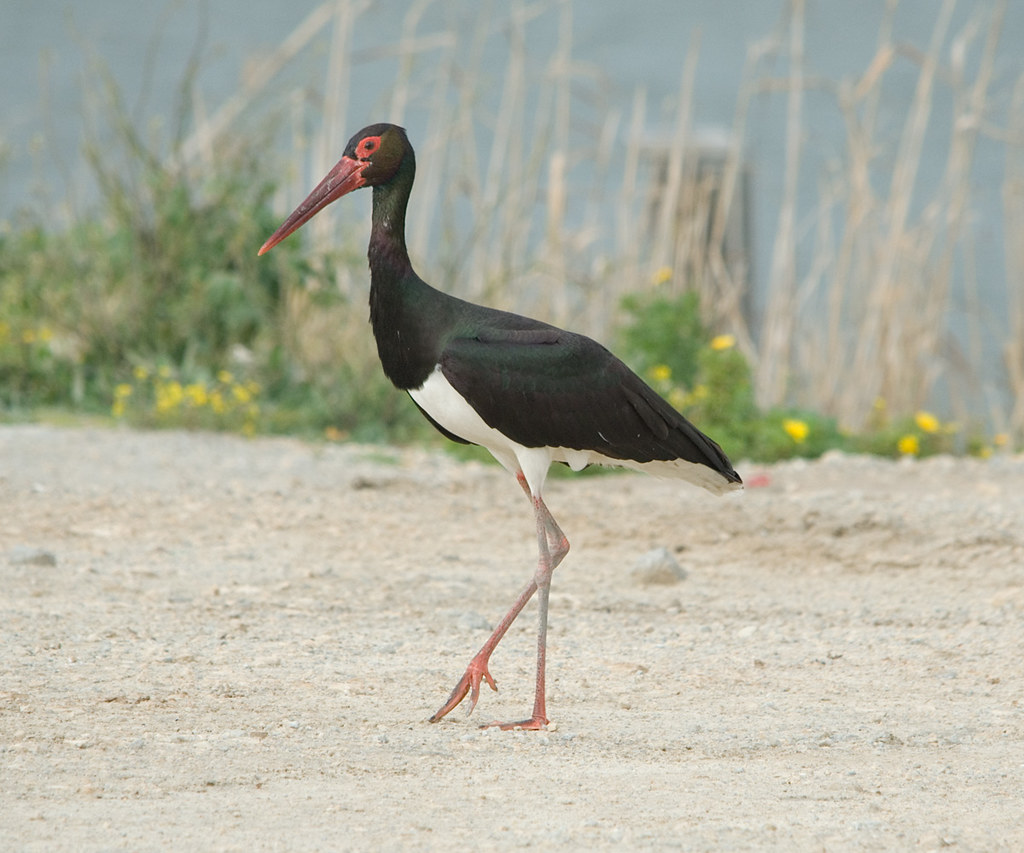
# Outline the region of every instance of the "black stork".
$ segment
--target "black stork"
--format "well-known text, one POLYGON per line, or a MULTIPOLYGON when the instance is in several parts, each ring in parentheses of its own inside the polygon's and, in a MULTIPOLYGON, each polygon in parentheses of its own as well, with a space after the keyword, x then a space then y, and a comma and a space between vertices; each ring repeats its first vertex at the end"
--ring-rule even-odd
POLYGON ((469 695, 472 713, 483 681, 496 691, 497 686, 487 667, 493 650, 534 593, 538 593, 539 613, 535 699, 531 718, 516 723, 491 723, 504 729, 541 729, 548 724, 545 700, 545 663, 548 600, 552 574, 569 550, 569 542, 544 503, 542 489, 551 463, 561 461, 577 472, 590 464, 622 466, 686 480, 717 494, 743 486, 722 448, 687 421, 606 348, 589 338, 537 320, 467 302, 432 288, 413 271, 405 241, 405 216, 415 174, 415 155, 403 128, 383 123, 368 126, 351 138, 339 162, 258 251, 261 256, 335 200, 361 187, 373 187, 372 226, 368 252, 371 281, 369 293, 370 319, 383 371, 397 388, 407 391, 429 422, 452 441, 484 446, 516 479, 534 506, 539 554, 537 568, 491 636, 475 656, 446 702, 429 720, 436 723, 469 695))

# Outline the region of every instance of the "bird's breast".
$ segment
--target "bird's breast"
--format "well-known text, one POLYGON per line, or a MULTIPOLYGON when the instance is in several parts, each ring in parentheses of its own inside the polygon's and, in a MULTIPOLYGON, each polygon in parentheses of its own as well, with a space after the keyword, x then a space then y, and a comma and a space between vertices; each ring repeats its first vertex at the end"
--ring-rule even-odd
POLYGON ((468 401, 452 386, 438 364, 419 387, 407 389, 410 396, 428 415, 444 428, 467 441, 489 448, 506 447, 510 442, 502 433, 488 425, 468 401))

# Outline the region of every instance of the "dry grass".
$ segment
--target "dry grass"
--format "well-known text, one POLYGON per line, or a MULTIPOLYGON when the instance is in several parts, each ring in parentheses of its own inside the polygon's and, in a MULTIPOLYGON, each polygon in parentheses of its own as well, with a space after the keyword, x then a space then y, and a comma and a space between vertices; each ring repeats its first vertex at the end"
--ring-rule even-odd
MULTIPOLYGON (((1006 287, 1009 330, 1003 349, 1011 397, 1014 402, 1008 415, 996 409, 997 426, 1018 436, 1024 435, 1024 243, 1017 239, 1005 239, 1006 287)), ((1009 235, 1024 234, 1024 158, 1020 155, 1024 143, 1024 74, 1016 82, 1009 112, 1011 120, 1007 130, 1010 139, 1017 144, 1006 146, 1006 179, 1003 190, 1005 233, 1009 235)))
MULTIPOLYGON (((819 80, 805 66, 804 1, 792 0, 776 32, 750 47, 744 83, 737 95, 733 139, 715 171, 705 169, 692 131, 694 82, 700 57, 697 39, 684 52, 670 141, 657 152, 648 143, 648 97, 638 89, 628 118, 603 99, 601 75, 573 61, 570 0, 514 0, 506 6, 485 5, 465 40, 450 31, 422 32, 429 0, 419 0, 407 12, 401 42, 386 50, 394 62, 394 83, 382 115, 400 123, 413 115, 427 125, 414 141, 423 164, 410 209, 410 247, 424 276, 467 298, 534 313, 608 339, 622 294, 646 288, 661 267, 672 271, 665 288, 697 288, 710 325, 734 333, 754 367, 759 401, 762 405, 797 404, 836 416, 844 426, 861 427, 880 396, 893 414, 923 407, 940 386, 960 420, 977 418, 978 388, 987 396, 990 424, 1024 437, 1024 259, 1018 240, 1006 239, 1006 310, 985 308, 973 270, 974 157, 979 138, 998 141, 1005 151, 1004 224, 1006 234, 1024 233, 1023 76, 1005 97, 1006 80, 997 81, 993 66, 1007 2, 977 3, 962 31, 953 31, 954 0, 942 0, 924 49, 893 38, 894 0, 880 20, 876 52, 861 73, 839 81, 819 80), (757 236, 773 246, 763 317, 750 315, 749 258, 736 253, 734 232, 742 183, 749 110, 754 102, 784 109, 786 133, 783 190, 775 234, 757 236), (806 210, 804 146, 809 118, 804 94, 810 89, 831 94, 846 124, 845 146, 836 161, 817 177, 817 202, 806 210), (954 111, 943 177, 929 186, 922 178, 922 151, 938 93, 951 98, 954 111), (879 128, 879 104, 895 69, 916 68, 917 80, 895 148, 879 128), (557 35, 555 48, 544 58, 529 52, 526 27, 539 18, 557 35), (996 377, 986 362, 984 340, 994 336, 1002 342, 1006 374, 996 377), (967 341, 957 340, 948 319, 956 303, 967 311, 967 341), (583 160, 595 168, 586 191, 572 181, 583 160), (495 80, 501 83, 496 111, 488 112, 495 80), (788 69, 781 80, 768 73, 781 66, 788 69)), ((202 124, 184 150, 198 157, 243 114, 303 46, 326 37, 325 91, 315 104, 301 92, 291 96, 296 128, 319 127, 311 139, 296 129, 295 148, 309 157, 279 201, 285 213, 333 162, 354 125, 345 108, 364 0, 337 0, 320 6, 254 72, 245 90, 202 124)), ((340 211, 318 219, 312 235, 315 250, 336 239, 340 211)), ((342 275, 358 305, 364 282, 342 275)))

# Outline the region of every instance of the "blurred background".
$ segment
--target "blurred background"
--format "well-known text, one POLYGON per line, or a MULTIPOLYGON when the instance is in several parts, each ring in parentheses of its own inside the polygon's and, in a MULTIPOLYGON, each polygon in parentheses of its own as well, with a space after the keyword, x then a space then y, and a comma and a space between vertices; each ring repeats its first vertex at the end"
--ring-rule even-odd
POLYGON ((381 378, 366 319, 369 194, 346 200, 261 260, 255 250, 339 157, 348 138, 366 124, 387 119, 406 126, 419 160, 408 221, 410 252, 421 276, 445 291, 566 325, 611 345, 734 456, 773 458, 839 447, 888 453, 977 452, 1020 446, 1024 431, 1024 5, 1003 0, 671 0, 511 0, 318 0, 136 3, 4 0, 0 66, 0 412, 9 419, 68 411, 144 424, 319 433, 338 438, 403 440, 423 437, 416 411, 381 378))

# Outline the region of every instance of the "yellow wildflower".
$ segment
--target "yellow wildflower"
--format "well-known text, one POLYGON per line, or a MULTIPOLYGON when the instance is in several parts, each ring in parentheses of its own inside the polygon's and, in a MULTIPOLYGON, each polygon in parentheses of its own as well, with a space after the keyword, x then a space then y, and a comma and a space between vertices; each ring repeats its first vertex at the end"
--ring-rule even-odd
POLYGON ((119 383, 114 390, 114 401, 111 408, 112 417, 119 418, 123 417, 126 411, 126 400, 133 392, 133 387, 127 383, 119 383))
POLYGON ((725 350, 733 347, 736 342, 735 336, 731 334, 719 334, 712 339, 710 343, 711 349, 717 351, 725 350))
POLYGON ((916 456, 919 452, 920 446, 919 440, 917 436, 912 434, 907 434, 898 440, 898 449, 901 454, 912 456, 916 456))
POLYGON ((807 423, 801 420, 788 418, 784 420, 782 425, 784 430, 796 444, 800 444, 805 441, 809 433, 809 427, 807 423))
POLYGON ((184 388, 184 393, 185 397, 190 404, 195 407, 202 407, 208 402, 209 396, 207 391, 204 385, 200 383, 192 383, 184 388))
POLYGON ((664 382, 671 379, 672 372, 670 367, 665 364, 657 364, 651 368, 649 374, 652 380, 659 382, 664 382))
POLYGON ((231 390, 234 397, 241 404, 247 403, 252 399, 252 394, 247 387, 240 385, 233 385, 231 390))
POLYGON ((993 438, 993 444, 997 447, 1001 448, 1007 446, 1009 443, 1009 434, 1005 432, 999 432, 993 438))
POLYGON ((934 433, 938 431, 941 425, 939 419, 934 415, 929 412, 921 410, 917 412, 915 416, 915 421, 918 427, 925 433, 934 433))
POLYGON ((223 396, 223 395, 220 391, 213 391, 209 396, 209 404, 211 409, 214 413, 219 415, 224 413, 228 409, 223 396))
POLYGON ((227 370, 222 369, 217 373, 217 378, 219 382, 225 385, 230 385, 233 381, 233 376, 231 372, 227 370))
POLYGON ((673 275, 672 269, 667 266, 663 266, 656 270, 652 277, 652 283, 656 286, 663 284, 671 279, 673 275))
POLYGON ((133 369, 133 376, 138 380, 144 380, 148 378, 149 372, 147 368, 143 366, 139 365, 133 369))
POLYGON ((693 389, 691 395, 691 400, 694 402, 698 402, 707 398, 709 394, 709 390, 706 384, 698 384, 693 389))
POLYGON ((184 396, 184 392, 180 383, 176 381, 159 384, 156 389, 156 408, 159 413, 167 412, 177 407, 182 401, 184 396))

